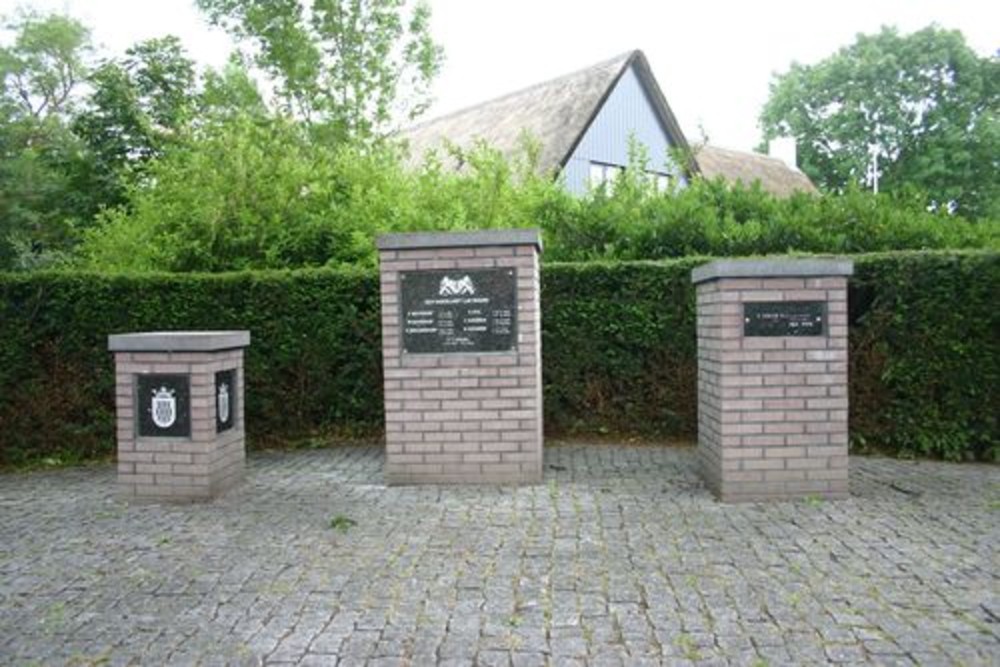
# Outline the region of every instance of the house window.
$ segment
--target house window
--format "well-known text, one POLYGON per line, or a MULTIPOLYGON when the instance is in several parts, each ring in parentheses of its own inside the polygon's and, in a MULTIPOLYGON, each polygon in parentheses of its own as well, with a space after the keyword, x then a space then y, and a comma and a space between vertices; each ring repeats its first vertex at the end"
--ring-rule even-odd
POLYGON ((648 171, 647 173, 649 176, 657 192, 664 192, 670 189, 671 175, 663 172, 648 171))
POLYGON ((606 183, 612 186, 622 171, 624 167, 603 163, 595 162, 591 162, 590 167, 590 184, 592 188, 597 188, 606 183))
MULTIPOLYGON (((607 163, 591 162, 589 175, 590 187, 595 189, 605 184, 612 188, 617 180, 624 171, 624 167, 607 163)), ((646 175, 657 192, 665 192, 670 189, 673 176, 669 173, 647 170, 646 175)))

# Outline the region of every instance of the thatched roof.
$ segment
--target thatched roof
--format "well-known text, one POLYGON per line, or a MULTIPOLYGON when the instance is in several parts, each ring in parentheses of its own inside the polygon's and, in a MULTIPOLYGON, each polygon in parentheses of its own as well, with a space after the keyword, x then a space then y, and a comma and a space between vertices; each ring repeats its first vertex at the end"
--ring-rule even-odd
POLYGON ((409 144, 411 156, 419 160, 428 151, 440 148, 445 141, 463 147, 469 147, 477 141, 483 141, 508 156, 516 154, 522 146, 522 137, 526 134, 541 142, 539 168, 545 171, 556 170, 562 166, 564 159, 623 68, 628 56, 620 56, 589 68, 546 82, 422 123, 404 131, 403 136, 409 144))
POLYGON ((428 151, 439 149, 448 143, 462 147, 469 147, 478 141, 485 142, 505 155, 512 156, 518 153, 525 135, 540 142, 539 170, 553 173, 562 168, 622 75, 633 65, 649 92, 665 130, 676 145, 686 146, 686 141, 654 78, 643 53, 637 49, 595 65, 405 129, 400 135, 409 145, 411 160, 418 163, 428 151))
POLYGON ((759 180, 763 189, 781 197, 789 196, 797 191, 816 193, 817 189, 808 177, 799 170, 790 168, 784 161, 770 156, 733 150, 710 145, 703 145, 694 149, 694 156, 699 170, 703 177, 713 179, 720 176, 731 183, 741 182, 748 186, 759 180))
MULTIPOLYGON (((537 168, 543 173, 556 174, 566 163, 621 77, 630 67, 634 68, 648 95, 659 121, 672 145, 684 151, 690 147, 655 78, 643 53, 635 50, 579 71, 514 92, 492 100, 427 121, 403 130, 400 136, 409 146, 411 164, 419 164, 427 152, 440 149, 449 144, 466 148, 483 141, 509 158, 522 151, 524 138, 529 137, 541 144, 537 168)), ((696 153, 691 175, 702 173, 709 177, 720 175, 729 180, 749 183, 758 178, 766 190, 784 196, 797 189, 814 192, 815 188, 805 175, 784 165, 781 161, 770 157, 707 146, 703 146, 696 153)))

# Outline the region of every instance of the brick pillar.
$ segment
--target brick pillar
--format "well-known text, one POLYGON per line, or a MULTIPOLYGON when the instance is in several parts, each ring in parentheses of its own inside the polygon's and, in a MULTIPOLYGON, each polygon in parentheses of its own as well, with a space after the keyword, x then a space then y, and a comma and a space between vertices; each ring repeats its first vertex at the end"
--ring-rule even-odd
POLYGON ((709 487, 723 502, 811 497, 840 498, 848 494, 847 278, 854 268, 850 261, 829 259, 717 260, 692 271, 697 293, 699 424, 698 452, 703 475, 709 487))
POLYGON ((464 233, 423 233, 386 235, 377 240, 380 255, 386 444, 385 480, 389 484, 449 483, 538 483, 542 476, 542 404, 539 272, 540 236, 536 230, 499 230, 464 233))
POLYGON ((196 332, 156 332, 109 335, 109 349, 114 353, 116 368, 116 398, 119 490, 124 497, 132 499, 187 501, 210 499, 236 484, 242 477, 245 455, 243 350, 250 342, 249 331, 200 331, 196 332))

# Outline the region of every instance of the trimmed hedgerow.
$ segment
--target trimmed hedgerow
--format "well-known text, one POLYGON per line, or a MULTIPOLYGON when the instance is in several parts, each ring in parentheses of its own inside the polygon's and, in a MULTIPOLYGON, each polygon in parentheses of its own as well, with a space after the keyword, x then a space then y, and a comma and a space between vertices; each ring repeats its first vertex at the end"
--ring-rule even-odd
POLYGON ((688 258, 666 262, 570 263, 545 264, 542 274, 543 379, 546 428, 553 432, 609 433, 680 437, 694 437, 697 429, 697 369, 695 320, 695 294, 690 278, 691 269, 707 260, 703 258, 688 258))
POLYGON ((378 282, 373 272, 310 270, 293 272, 262 272, 206 275, 169 274, 126 277, 91 274, 44 273, 7 275, 0 279, 0 449, 0 462, 15 463, 43 456, 90 457, 113 450, 113 358, 107 350, 107 333, 144 330, 241 328, 251 330, 252 342, 246 356, 248 435, 252 443, 275 441, 325 428, 349 434, 377 432, 382 422, 378 282))
POLYGON ((908 454, 958 459, 975 457, 995 460, 1000 452, 1000 427, 998 423, 1000 400, 1000 254, 993 252, 930 252, 858 255, 849 293, 850 328, 850 413, 852 436, 856 446, 870 444, 878 448, 908 454))
MULTIPOLYGON (((382 425, 378 281, 374 271, 304 271, 124 276, 72 273, 0 274, 0 464, 17 464, 52 456, 66 460, 91 458, 113 452, 113 361, 106 348, 107 333, 141 330, 247 328, 254 338, 246 356, 248 436, 251 446, 284 441, 316 433, 376 435, 382 425)), ((851 427, 854 444, 902 453, 953 458, 996 458, 1000 438, 996 407, 1000 402, 1000 316, 994 302, 1000 290, 1000 253, 962 251, 858 255, 850 290, 851 342, 851 427)), ((696 352, 694 294, 689 271, 705 259, 690 258, 666 262, 546 264, 542 274, 545 417, 549 434, 573 433, 692 438, 696 431, 696 352)))

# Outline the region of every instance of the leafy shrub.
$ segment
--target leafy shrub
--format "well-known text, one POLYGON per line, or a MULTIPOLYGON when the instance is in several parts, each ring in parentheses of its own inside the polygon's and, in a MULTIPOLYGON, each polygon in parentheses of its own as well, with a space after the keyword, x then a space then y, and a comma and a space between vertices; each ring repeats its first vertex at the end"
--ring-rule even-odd
POLYGON ((79 249, 77 267, 102 271, 223 271, 375 264, 374 238, 382 232, 420 230, 459 230, 506 227, 542 227, 549 261, 650 260, 697 255, 725 256, 796 252, 852 253, 890 250, 1000 247, 1000 224, 929 212, 920 197, 893 197, 852 190, 838 196, 776 198, 758 188, 697 179, 686 188, 660 193, 646 179, 641 158, 617 180, 613 191, 600 188, 579 199, 566 193, 558 182, 537 173, 531 146, 512 162, 485 146, 441 158, 464 163, 461 175, 446 170, 432 157, 419 169, 407 169, 392 147, 366 149, 318 143, 292 121, 241 117, 218 119, 198 129, 197 141, 191 141, 149 165, 147 178, 130 188, 128 206, 104 212, 79 249))
MULTIPOLYGON (((246 360, 248 440, 252 446, 320 432, 354 435, 379 433, 382 423, 378 282, 374 270, 315 270, 198 274, 111 275, 87 273, 0 274, 0 463, 17 463, 45 457, 86 458, 113 451, 113 361, 106 347, 108 333, 140 330, 246 328, 253 333, 246 360)), ((968 251, 859 255, 850 288, 851 426, 854 444, 902 453, 952 458, 996 458, 1000 439, 996 408, 1000 400, 1000 316, 994 302, 1000 290, 1000 253, 968 251)), ((696 431, 696 352, 694 294, 689 271, 704 259, 689 258, 663 262, 545 264, 542 274, 544 406, 548 432, 692 438, 696 431)))
POLYGON ((352 146, 327 146, 307 134, 301 125, 287 120, 238 117, 215 121, 200 129, 198 138, 150 165, 149 178, 131 188, 128 206, 106 211, 86 235, 75 260, 76 268, 114 272, 208 272, 336 266, 375 266, 374 237, 389 232, 532 226, 533 203, 570 197, 520 163, 509 163, 484 146, 468 156, 471 172, 459 176, 430 161, 418 173, 405 170, 391 147, 364 149, 352 146))

